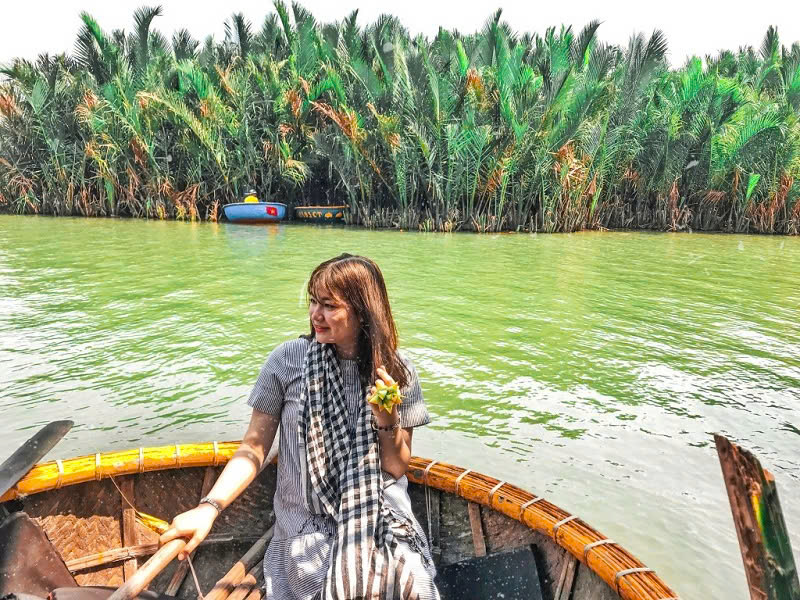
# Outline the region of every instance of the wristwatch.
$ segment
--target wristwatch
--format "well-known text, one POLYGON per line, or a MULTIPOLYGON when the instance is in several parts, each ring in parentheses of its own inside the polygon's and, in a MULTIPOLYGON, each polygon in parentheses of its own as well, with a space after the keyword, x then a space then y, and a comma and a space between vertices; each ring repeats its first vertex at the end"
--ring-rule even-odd
POLYGON ((198 506, 204 503, 208 504, 212 506, 216 509, 219 515, 222 511, 223 513, 223 508, 219 502, 213 499, 208 496, 205 496, 199 501, 198 506))

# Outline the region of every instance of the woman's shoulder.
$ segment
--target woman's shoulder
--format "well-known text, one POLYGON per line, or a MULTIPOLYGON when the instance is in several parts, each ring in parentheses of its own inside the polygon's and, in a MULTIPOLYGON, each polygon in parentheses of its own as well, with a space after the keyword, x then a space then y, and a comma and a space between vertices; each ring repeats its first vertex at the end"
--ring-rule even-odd
POLYGON ((277 348, 282 348, 282 351, 286 354, 293 354, 302 353, 303 357, 307 351, 311 341, 305 337, 301 336, 301 337, 289 339, 281 343, 277 348))
POLYGON ((277 345, 272 351, 267 359, 267 363, 276 366, 285 366, 302 365, 310 343, 308 339, 301 337, 285 341, 277 345))

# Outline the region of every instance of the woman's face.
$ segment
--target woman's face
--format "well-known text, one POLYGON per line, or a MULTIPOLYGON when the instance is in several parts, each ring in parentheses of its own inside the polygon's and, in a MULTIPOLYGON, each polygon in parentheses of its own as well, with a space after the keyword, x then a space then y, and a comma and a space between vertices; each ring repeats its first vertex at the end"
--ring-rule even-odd
POLYGON ((309 315, 315 334, 316 340, 320 343, 336 344, 338 353, 344 358, 354 358, 355 354, 359 327, 359 321, 353 310, 346 302, 337 298, 325 290, 318 290, 317 296, 309 296, 309 315))

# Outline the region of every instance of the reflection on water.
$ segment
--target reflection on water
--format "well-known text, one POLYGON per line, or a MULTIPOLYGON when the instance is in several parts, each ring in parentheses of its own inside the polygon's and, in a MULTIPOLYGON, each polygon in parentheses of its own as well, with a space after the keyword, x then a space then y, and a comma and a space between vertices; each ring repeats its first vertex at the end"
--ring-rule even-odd
POLYGON ((248 418, 244 401, 267 353, 279 342, 304 332, 308 324, 302 300, 305 279, 316 264, 344 250, 376 258, 386 275, 403 346, 418 368, 434 422, 414 437, 415 453, 485 471, 551 497, 636 553, 687 598, 716 597, 747 598, 745 582, 711 434, 720 431, 754 450, 776 474, 789 527, 800 541, 800 363, 800 285, 800 239, 752 236, 592 233, 565 235, 451 235, 361 231, 326 227, 275 225, 265 227, 130 221, 0 217, 0 418, 5 425, 0 455, 7 455, 45 421, 69 417, 77 426, 53 453, 55 457, 136 446, 239 437, 248 418))

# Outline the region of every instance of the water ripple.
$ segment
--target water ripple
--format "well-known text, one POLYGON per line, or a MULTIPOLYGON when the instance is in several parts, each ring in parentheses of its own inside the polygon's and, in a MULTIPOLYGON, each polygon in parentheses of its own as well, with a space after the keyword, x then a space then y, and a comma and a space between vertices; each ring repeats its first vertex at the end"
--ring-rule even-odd
POLYGON ((37 427, 54 418, 73 418, 77 425, 52 455, 64 456, 138 445, 239 438, 249 417, 244 401, 267 354, 278 343, 308 329, 302 294, 309 271, 321 261, 345 250, 375 257, 386 275, 403 346, 420 374, 433 423, 414 437, 415 451, 491 473, 545 494, 579 514, 652 565, 686 597, 746 597, 746 589, 711 434, 719 431, 753 449, 776 474, 790 530, 800 542, 800 326, 800 239, 759 236, 685 235, 620 232, 564 235, 439 235, 297 226, 259 227, 108 220, 53 219, 0 216, 0 419, 5 425, 0 455, 8 454, 37 427))

